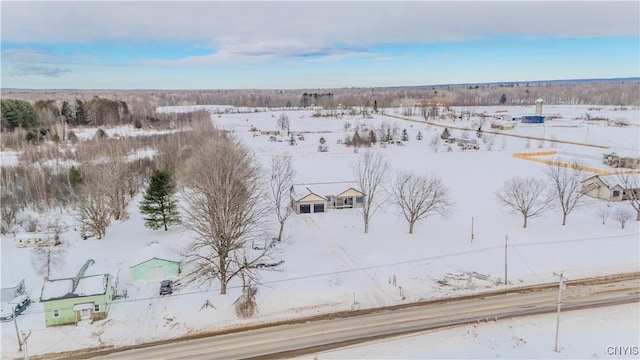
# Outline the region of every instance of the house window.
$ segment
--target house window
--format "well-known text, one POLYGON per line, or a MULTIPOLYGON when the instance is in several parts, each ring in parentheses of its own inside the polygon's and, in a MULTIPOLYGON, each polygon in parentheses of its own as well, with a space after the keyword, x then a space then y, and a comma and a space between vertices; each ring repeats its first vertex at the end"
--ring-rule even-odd
POLYGON ((324 212, 324 204, 314 204, 314 213, 324 212))
POLYGON ((94 312, 100 312, 100 305, 98 304, 94 304, 94 312))
POLYGON ((356 204, 362 204, 363 202, 363 197, 356 197, 356 204))
POLYGON ((614 190, 613 193, 613 197, 617 197, 620 196, 620 191, 616 190, 614 190))
POLYGON ((61 315, 59 315, 59 310, 57 309, 53 309, 52 314, 53 312, 53 317, 56 318, 57 318, 61 315))

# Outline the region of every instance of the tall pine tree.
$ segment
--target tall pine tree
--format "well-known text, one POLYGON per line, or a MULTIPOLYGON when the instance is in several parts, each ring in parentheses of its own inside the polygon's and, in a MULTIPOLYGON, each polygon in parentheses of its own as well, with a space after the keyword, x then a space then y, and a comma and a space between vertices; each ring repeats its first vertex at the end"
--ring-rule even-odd
POLYGON ((140 205, 140 212, 144 214, 145 226, 151 229, 156 230, 164 227, 165 231, 168 230, 168 225, 179 223, 179 216, 177 208, 177 203, 174 198, 175 190, 175 185, 173 181, 171 173, 167 170, 154 170, 151 176, 148 188, 140 205))

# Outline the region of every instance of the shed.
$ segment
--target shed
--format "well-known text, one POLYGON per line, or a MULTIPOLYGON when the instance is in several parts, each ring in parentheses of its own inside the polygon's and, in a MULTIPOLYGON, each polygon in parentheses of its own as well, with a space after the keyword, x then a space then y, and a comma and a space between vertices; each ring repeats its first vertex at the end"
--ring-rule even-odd
POLYGON ((147 246, 137 253, 130 266, 132 281, 145 280, 151 280, 153 281, 176 277, 181 273, 181 262, 172 250, 161 246, 156 243, 147 246))
POLYGON ((115 292, 112 283, 112 276, 107 274, 50 280, 45 281, 42 290, 41 300, 44 308, 45 323, 47 327, 68 324, 75 324, 79 321, 84 320, 88 320, 92 321, 104 319, 107 317, 115 292))
POLYGON ((15 241, 16 247, 31 247, 50 246, 54 246, 60 243, 59 239, 59 235, 57 233, 41 232, 23 232, 21 233, 16 233, 15 237, 15 241))

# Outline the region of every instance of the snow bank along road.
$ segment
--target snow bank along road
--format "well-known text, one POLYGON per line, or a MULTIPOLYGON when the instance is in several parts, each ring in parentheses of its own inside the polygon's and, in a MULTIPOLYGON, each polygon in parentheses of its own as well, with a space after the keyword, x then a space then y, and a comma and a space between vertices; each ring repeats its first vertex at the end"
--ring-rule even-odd
MULTIPOLYGON (((281 358, 301 355, 394 335, 476 322, 490 319, 546 313, 557 311, 558 283, 524 287, 419 303, 330 315, 322 319, 310 319, 271 326, 265 326, 188 340, 179 339, 124 349, 110 349, 92 353, 75 353, 75 358, 85 358, 103 355, 101 359, 198 359, 281 358)), ((611 276, 567 281, 562 300, 563 311, 600 306, 614 305, 640 301, 640 272, 611 276)), ((65 354, 65 358, 74 358, 73 354, 65 354)))

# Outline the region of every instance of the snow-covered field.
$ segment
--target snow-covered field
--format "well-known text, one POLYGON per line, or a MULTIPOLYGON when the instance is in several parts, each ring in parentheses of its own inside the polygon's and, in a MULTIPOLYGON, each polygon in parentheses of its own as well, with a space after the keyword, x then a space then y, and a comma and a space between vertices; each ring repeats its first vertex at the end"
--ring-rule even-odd
MULTIPOLYGON (((436 153, 430 144, 433 138, 440 135, 443 128, 376 115, 371 118, 345 116, 341 119, 312 117, 313 111, 287 111, 292 131, 305 137, 290 147, 285 136, 272 143, 268 136, 249 131, 252 126, 263 131, 276 131, 279 112, 260 112, 211 115, 215 125, 231 131, 256 154, 256 158, 266 167, 274 154, 288 153, 293 156, 297 183, 352 181, 351 166, 361 153, 337 143, 345 137, 344 122, 375 128, 384 122, 407 131, 410 140, 400 145, 375 146, 372 150, 384 154, 394 170, 406 170, 421 174, 438 174, 450 190, 456 211, 448 219, 432 218, 417 223, 412 235, 406 222, 392 205, 383 205, 372 217, 369 234, 364 234, 361 216, 356 210, 332 210, 319 214, 293 215, 285 226, 285 240, 277 248, 278 256, 286 262, 275 271, 265 271, 258 294, 259 313, 253 319, 238 319, 232 307, 240 292, 238 280, 233 282, 226 296, 220 296, 217 283, 207 287, 180 285, 172 296, 158 297, 158 282, 131 281, 130 266, 140 251, 153 242, 175 250, 189 242, 190 234, 177 226, 167 232, 147 230, 138 211, 139 197, 130 206, 131 219, 112 224, 103 240, 82 240, 73 226, 60 237, 68 252, 64 268, 53 271, 51 278, 73 277, 88 259, 96 260, 86 275, 109 273, 115 277, 119 294, 126 288, 129 298, 115 300, 107 319, 90 324, 45 328, 42 304, 38 301, 44 280, 30 267, 30 250, 15 248, 12 236, 2 236, 0 277, 3 287, 13 286, 24 277, 30 298, 36 300, 18 320, 19 330, 32 331, 29 341, 30 355, 107 345, 127 345, 208 330, 233 327, 335 311, 380 306, 500 288, 504 277, 504 246, 506 237, 509 246, 508 269, 509 287, 554 281, 553 272, 564 270, 568 279, 638 270, 640 266, 640 222, 629 222, 624 230, 611 218, 604 225, 595 215, 599 201, 587 200, 584 206, 570 214, 566 227, 561 225, 561 215, 553 211, 531 220, 525 230, 520 217, 505 212, 494 196, 506 180, 516 176, 544 176, 544 165, 512 157, 513 152, 552 150, 581 161, 611 151, 639 152, 640 109, 634 107, 624 111, 603 107, 596 115, 612 119, 623 118, 631 125, 623 127, 611 126, 604 121, 584 121, 587 106, 548 106, 543 113, 562 116, 543 125, 520 124, 509 133, 609 146, 604 149, 497 136, 491 149, 481 139, 479 151, 462 151, 456 147, 450 153, 442 142, 436 153), (317 152, 320 137, 326 138, 329 152, 317 152), (216 307, 202 308, 207 300, 216 307), (419 131, 424 140, 415 140, 419 131)), ((484 341, 477 344, 485 350, 477 356, 554 357, 553 353, 536 352, 531 339, 514 354, 505 349, 515 344, 507 330, 485 331, 495 325, 485 324, 475 330, 484 341), (494 343, 497 351, 486 350, 494 343)), ((14 323, 1 323, 2 358, 19 358, 14 323)), ((534 113, 534 107, 476 107, 472 111, 492 114, 505 108, 514 116, 534 113)), ((470 128, 469 137, 473 138, 480 120, 473 118, 468 121, 438 121, 444 125, 470 128)), ((440 346, 432 357, 476 357, 471 353, 440 346)), ((637 320, 638 312, 629 306, 609 310, 637 320)), ((447 330, 455 337, 471 337, 467 328, 447 330)), ((605 327, 588 325, 594 333, 607 331, 605 327)), ((599 348, 592 348, 587 355, 604 356, 599 348)), ((593 313, 606 319, 607 309, 593 313)), ((462 131, 452 130, 452 136, 463 137, 462 131)), ((53 217, 66 218, 65 214, 49 214, 53 217)), ((399 115, 392 108, 386 114, 399 115)), ((640 335, 636 326, 634 334, 637 340, 640 335)))

